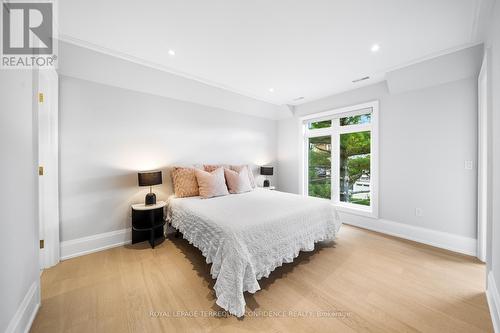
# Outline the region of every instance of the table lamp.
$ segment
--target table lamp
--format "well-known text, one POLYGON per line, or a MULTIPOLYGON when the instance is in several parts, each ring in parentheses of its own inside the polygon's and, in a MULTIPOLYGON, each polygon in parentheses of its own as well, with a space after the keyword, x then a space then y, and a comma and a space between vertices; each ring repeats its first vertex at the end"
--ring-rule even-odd
MULTIPOLYGON (((273 166, 261 166, 260 170, 260 174, 263 175, 268 176, 272 176, 273 174, 273 166)), ((270 181, 266 178, 263 183, 263 187, 269 187, 270 185, 270 181)))
POLYGON ((151 172, 139 172, 138 175, 138 182, 139 186, 149 186, 150 188, 150 192, 146 195, 145 200, 145 205, 152 205, 156 204, 156 196, 152 191, 152 186, 162 184, 162 172, 160 171, 153 171, 151 172))

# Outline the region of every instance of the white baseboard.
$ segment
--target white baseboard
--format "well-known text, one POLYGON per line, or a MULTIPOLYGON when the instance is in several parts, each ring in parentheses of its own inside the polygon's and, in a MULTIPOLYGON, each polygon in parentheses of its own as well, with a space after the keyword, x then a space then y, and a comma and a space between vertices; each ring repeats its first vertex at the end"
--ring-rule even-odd
POLYGON ((88 254, 131 243, 131 228, 118 230, 86 237, 61 242, 61 260, 64 260, 88 254))
POLYGON ((476 256, 477 250, 477 243, 476 239, 448 233, 410 225, 382 219, 376 219, 359 216, 345 214, 341 222, 348 224, 394 236, 418 242, 456 252, 473 256, 476 256))
POLYGON ((40 281, 38 278, 31 286, 26 294, 24 298, 10 322, 6 330, 6 333, 26 333, 30 331, 31 326, 40 306, 40 281))
POLYGON ((488 303, 495 333, 500 333, 500 295, 492 272, 490 271, 488 274, 487 284, 487 288, 486 292, 488 303))

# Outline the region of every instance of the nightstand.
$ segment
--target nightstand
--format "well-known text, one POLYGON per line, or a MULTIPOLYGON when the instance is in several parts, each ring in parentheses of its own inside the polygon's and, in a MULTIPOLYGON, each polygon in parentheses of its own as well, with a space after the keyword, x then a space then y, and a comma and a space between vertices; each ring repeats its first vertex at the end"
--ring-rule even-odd
POLYGON ((158 201, 155 205, 136 204, 132 205, 132 244, 148 240, 152 248, 163 242, 165 238, 164 231, 164 226, 166 223, 164 216, 164 208, 166 205, 166 201, 158 201))

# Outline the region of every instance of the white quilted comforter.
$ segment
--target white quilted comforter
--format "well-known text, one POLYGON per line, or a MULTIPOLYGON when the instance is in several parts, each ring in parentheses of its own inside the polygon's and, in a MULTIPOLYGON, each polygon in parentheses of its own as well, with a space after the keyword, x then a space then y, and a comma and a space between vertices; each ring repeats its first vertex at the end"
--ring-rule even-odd
POLYGON ((292 261, 302 251, 313 251, 315 242, 334 239, 340 225, 336 212, 329 201, 271 190, 257 189, 251 192, 207 199, 197 197, 185 198, 170 198, 168 207, 172 225, 182 233, 184 238, 199 249, 206 258, 207 263, 212 263, 211 274, 216 281, 214 288, 216 293, 216 303, 231 314, 239 317, 245 315, 245 306, 244 291, 254 293, 260 289, 258 280, 269 275, 275 268, 292 261))

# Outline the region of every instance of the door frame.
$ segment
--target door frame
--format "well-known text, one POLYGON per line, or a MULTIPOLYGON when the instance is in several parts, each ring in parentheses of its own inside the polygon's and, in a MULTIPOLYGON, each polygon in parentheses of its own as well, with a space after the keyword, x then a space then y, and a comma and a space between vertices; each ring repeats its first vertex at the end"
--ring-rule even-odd
POLYGON ((477 213, 477 258, 483 262, 486 262, 487 252, 487 232, 488 226, 491 220, 492 194, 491 148, 492 150, 491 108, 489 103, 488 62, 488 53, 486 49, 478 79, 478 180, 477 213))
POLYGON ((38 90, 37 94, 38 118, 38 154, 39 166, 43 166, 43 175, 39 175, 39 232, 40 240, 43 240, 44 247, 40 249, 40 270, 56 265, 60 260, 59 214, 59 159, 58 116, 58 77, 57 73, 54 69, 38 71, 38 90), (40 94, 44 94, 42 98, 40 94))

